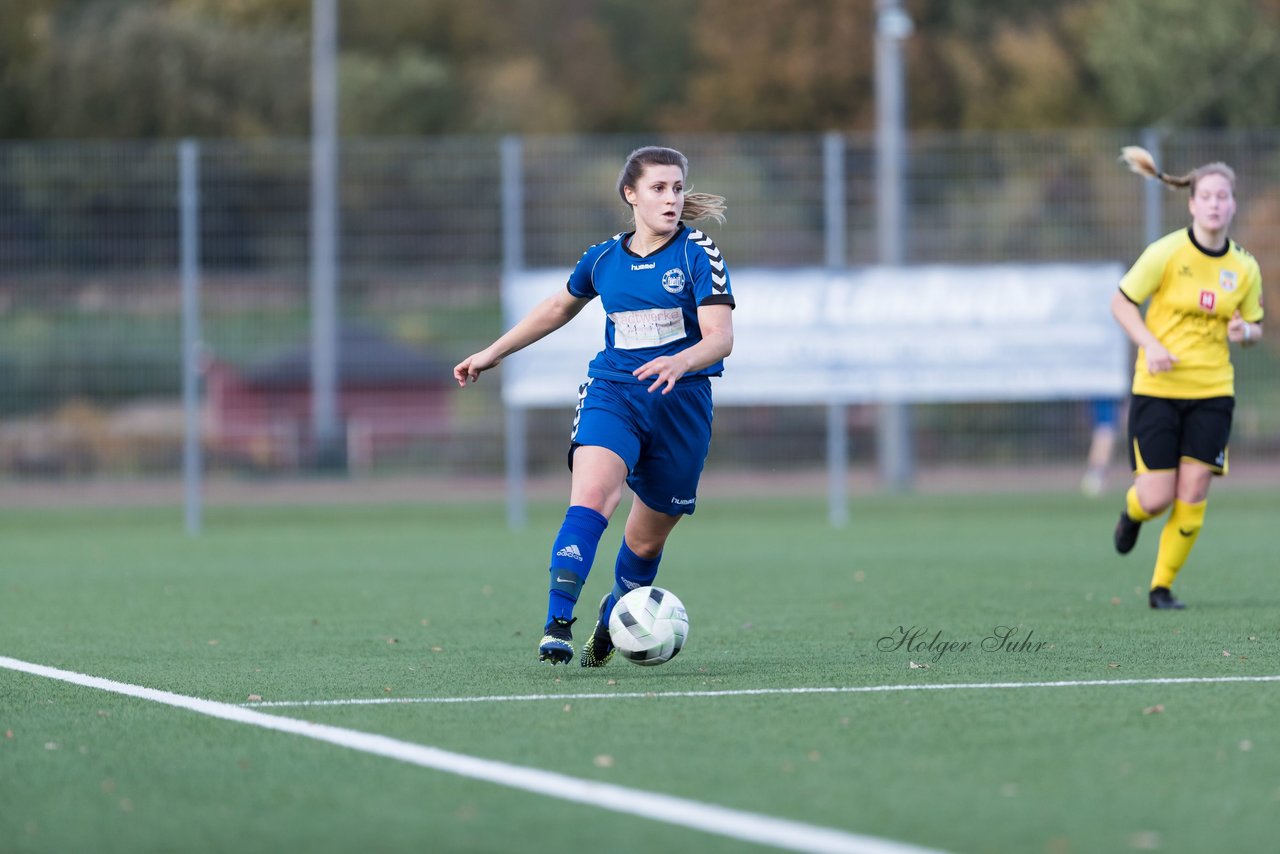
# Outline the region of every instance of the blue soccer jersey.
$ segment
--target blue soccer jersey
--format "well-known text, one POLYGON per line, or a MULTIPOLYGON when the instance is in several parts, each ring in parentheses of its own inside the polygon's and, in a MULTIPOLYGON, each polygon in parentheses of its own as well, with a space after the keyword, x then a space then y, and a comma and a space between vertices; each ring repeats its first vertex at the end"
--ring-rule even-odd
MULTIPOLYGON (((587 375, 602 379, 642 382, 632 372, 652 359, 686 350, 703 339, 696 312, 700 305, 735 305, 723 257, 710 237, 681 223, 673 236, 661 249, 641 258, 625 246, 630 234, 619 234, 586 250, 566 284, 572 296, 589 299, 599 296, 607 317, 604 349, 591 361, 587 375)), ((722 375, 723 361, 719 361, 686 377, 722 375)))

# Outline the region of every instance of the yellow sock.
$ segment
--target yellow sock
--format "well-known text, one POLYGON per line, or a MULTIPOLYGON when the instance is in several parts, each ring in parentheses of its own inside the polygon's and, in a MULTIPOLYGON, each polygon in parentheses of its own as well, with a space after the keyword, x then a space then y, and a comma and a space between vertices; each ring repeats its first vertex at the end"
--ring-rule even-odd
POLYGON ((1143 509, 1138 500, 1136 486, 1131 486, 1126 494, 1126 511, 1131 520, 1139 522, 1144 522, 1153 518, 1153 514, 1149 513, 1143 509))
POLYGON ((1192 549, 1203 524, 1208 499, 1195 503, 1186 503, 1180 500, 1175 500, 1172 511, 1162 531, 1151 586, 1170 588, 1192 549))

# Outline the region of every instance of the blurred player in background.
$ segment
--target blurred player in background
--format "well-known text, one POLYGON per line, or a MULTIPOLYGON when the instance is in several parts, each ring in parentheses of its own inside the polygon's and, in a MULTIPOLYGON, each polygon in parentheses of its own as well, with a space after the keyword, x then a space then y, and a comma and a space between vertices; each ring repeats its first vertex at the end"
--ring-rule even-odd
POLYGON ((1106 486, 1106 479, 1113 455, 1120 413, 1121 402, 1111 398, 1097 398, 1087 402, 1092 426, 1090 444, 1086 461, 1086 470, 1081 482, 1081 490, 1086 497, 1095 498, 1101 495, 1106 486))
POLYGON ((603 666, 614 652, 607 625, 612 606, 626 591, 653 583, 667 538, 683 515, 695 512, 697 487, 709 447, 713 412, 710 377, 719 376, 733 345, 732 310, 735 304, 723 258, 711 238, 681 221, 710 218, 723 223, 724 198, 685 192, 688 164, 683 154, 670 148, 648 147, 631 152, 618 178, 617 191, 631 210, 636 228, 588 248, 570 276, 566 288, 547 298, 490 346, 457 364, 453 374, 462 387, 509 356, 565 325, 598 295, 606 314, 605 347, 590 363, 587 381, 582 384, 570 438, 569 465, 572 473, 570 505, 551 549, 548 609, 538 659, 555 664, 571 662, 573 612, 609 519, 622 500, 624 482, 635 494, 615 564, 615 586, 601 601, 596 626, 582 649, 581 666, 603 666))
POLYGON ((1179 177, 1160 172, 1151 154, 1140 147, 1125 147, 1122 158, 1133 171, 1176 187, 1189 187, 1191 224, 1150 244, 1122 280, 1112 300, 1113 315, 1138 348, 1129 418, 1130 457, 1135 476, 1114 533, 1115 548, 1124 555, 1133 549, 1142 523, 1173 507, 1161 534, 1149 596, 1151 609, 1179 609, 1184 606, 1169 590, 1193 547, 1203 524, 1211 478, 1227 473, 1227 449, 1234 405, 1234 374, 1228 343, 1254 345, 1262 336, 1262 282, 1256 259, 1226 236, 1236 209, 1234 171, 1221 161, 1205 165, 1179 177), (1145 321, 1138 307, 1150 299, 1145 321))

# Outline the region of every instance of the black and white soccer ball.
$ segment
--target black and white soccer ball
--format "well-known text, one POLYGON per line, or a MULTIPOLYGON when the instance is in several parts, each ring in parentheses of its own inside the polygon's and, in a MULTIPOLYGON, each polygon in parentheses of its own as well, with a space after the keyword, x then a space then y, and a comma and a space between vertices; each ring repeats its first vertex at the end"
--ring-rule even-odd
POLYGON ((609 621, 609 629, 612 641, 619 655, 636 664, 648 666, 661 664, 673 658, 682 648, 688 636, 689 625, 686 610, 678 597, 663 588, 648 586, 631 590, 616 602, 609 621))

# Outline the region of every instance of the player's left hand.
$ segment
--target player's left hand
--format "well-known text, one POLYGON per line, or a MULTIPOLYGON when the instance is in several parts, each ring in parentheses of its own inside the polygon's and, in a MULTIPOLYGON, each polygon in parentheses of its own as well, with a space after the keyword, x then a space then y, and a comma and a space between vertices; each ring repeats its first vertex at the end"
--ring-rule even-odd
POLYGON ((1245 323, 1239 310, 1236 310, 1228 323, 1227 330, 1227 338, 1233 343, 1243 343, 1246 339, 1246 334, 1245 323))
POLYGON ((684 374, 686 369, 681 359, 669 356, 661 356, 650 361, 633 371, 633 375, 642 380, 653 377, 654 381, 648 388, 648 392, 653 392, 662 387, 662 394, 667 394, 684 374))

